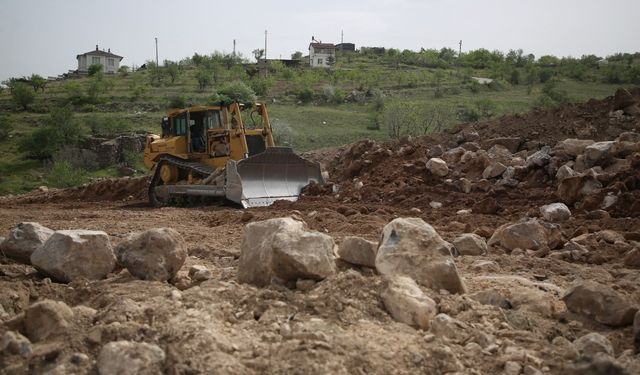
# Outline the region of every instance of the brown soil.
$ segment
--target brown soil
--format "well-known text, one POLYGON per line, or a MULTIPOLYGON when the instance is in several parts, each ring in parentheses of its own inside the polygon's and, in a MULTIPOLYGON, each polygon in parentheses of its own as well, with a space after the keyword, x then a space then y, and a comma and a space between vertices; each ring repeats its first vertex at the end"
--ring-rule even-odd
MULTIPOLYGON (((548 111, 505 117, 488 123, 463 125, 449 133, 385 144, 365 140, 344 148, 306 154, 324 164, 332 177, 326 187, 311 186, 297 203, 278 202, 271 207, 246 210, 225 206, 150 208, 145 205, 146 178, 98 181, 82 188, 33 193, 13 198, 0 198, 0 234, 6 233, 19 222, 34 221, 53 229, 93 229, 107 231, 115 244, 127 233, 155 227, 172 227, 181 233, 189 245, 189 256, 182 272, 197 263, 213 270, 213 279, 193 285, 176 296, 173 284, 134 280, 124 269, 99 282, 51 283, 31 267, 0 257, 0 301, 6 313, 0 320, 0 334, 8 330, 7 322, 31 303, 46 298, 65 301, 69 306, 86 305, 99 311, 94 320, 77 322, 68 332, 55 340, 35 344, 34 354, 27 358, 0 354, 0 373, 41 373, 66 364, 69 369, 72 354, 82 352, 94 360, 106 342, 122 339, 155 343, 166 352, 165 372, 171 374, 226 373, 406 373, 498 373, 509 360, 550 373, 582 372, 589 362, 564 358, 565 353, 550 343, 557 335, 572 340, 594 330, 610 338, 619 362, 631 373, 640 370, 639 356, 623 352, 633 349, 632 327, 611 328, 566 311, 560 293, 579 279, 593 280, 609 285, 635 303, 640 305, 640 271, 623 266, 620 245, 601 241, 587 258, 569 262, 546 257, 509 255, 494 247, 482 257, 463 256, 455 260, 471 294, 493 286, 508 291, 524 286, 543 291, 554 308, 548 315, 530 308, 503 309, 479 303, 467 297, 424 290, 438 302, 438 310, 460 321, 458 338, 433 340, 427 333, 393 321, 386 312, 378 293, 382 278, 372 270, 340 263, 340 274, 318 283, 309 291, 291 290, 281 287, 258 288, 236 282, 242 227, 247 222, 292 215, 306 222, 310 228, 330 234, 338 242, 352 234, 376 241, 384 225, 396 217, 418 216, 434 226, 447 241, 464 232, 475 232, 488 238, 499 225, 537 214, 540 206, 558 201, 553 181, 516 188, 492 185, 485 191, 477 188, 465 195, 453 183, 429 176, 424 165, 430 150, 439 143, 446 150, 458 145, 456 135, 472 126, 482 139, 520 136, 525 144, 551 145, 566 138, 614 139, 623 131, 640 130, 640 117, 612 120, 613 97, 548 111), (457 214, 488 198, 498 206, 496 214, 457 214), (456 368, 443 352, 444 345, 450 348, 463 367, 456 368), (487 267, 476 264, 479 260, 494 261, 487 267), (438 210, 429 206, 434 200, 443 204, 438 210), (471 343, 481 344, 478 352, 471 343)), ((608 229, 623 233, 630 242, 640 240, 640 215, 627 209, 639 199, 638 164, 631 169, 610 177, 608 184, 627 183, 627 202, 610 208, 611 218, 591 220, 586 209, 572 209, 574 217, 560 225, 563 241, 580 234, 608 229)), ((92 363, 76 372, 98 373, 92 363)), ((452 167, 453 178, 465 176, 464 171, 452 167)))

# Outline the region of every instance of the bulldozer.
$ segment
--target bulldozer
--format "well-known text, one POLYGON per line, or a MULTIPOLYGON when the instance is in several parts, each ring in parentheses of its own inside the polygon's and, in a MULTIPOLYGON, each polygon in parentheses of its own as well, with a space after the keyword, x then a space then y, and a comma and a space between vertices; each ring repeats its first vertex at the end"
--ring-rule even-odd
POLYGON ((162 135, 147 135, 144 151, 144 165, 153 172, 148 190, 149 205, 156 207, 175 204, 187 201, 197 201, 212 197, 233 202, 245 208, 267 206, 278 200, 297 201, 303 187, 313 182, 324 183, 319 164, 296 155, 290 147, 276 147, 266 105, 262 103, 243 104, 235 103, 226 104, 221 102, 216 105, 196 106, 170 110, 161 122, 162 135), (245 123, 242 118, 242 112, 249 113, 250 122, 245 123))

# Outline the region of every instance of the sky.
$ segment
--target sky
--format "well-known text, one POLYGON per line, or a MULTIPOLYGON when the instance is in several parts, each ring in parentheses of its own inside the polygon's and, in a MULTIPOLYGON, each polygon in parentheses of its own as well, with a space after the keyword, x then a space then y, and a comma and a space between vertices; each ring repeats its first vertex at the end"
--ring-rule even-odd
POLYGON ((264 47, 265 29, 268 37, 267 58, 288 58, 297 50, 306 54, 312 36, 323 42, 339 43, 344 31, 344 42, 356 43, 356 48, 363 46, 377 46, 410 49, 450 47, 457 50, 461 39, 463 51, 480 48, 506 51, 520 48, 537 56, 548 54, 579 57, 584 54, 603 56, 619 52, 640 52, 640 0, 370 0, 281 1, 255 0, 230 1, 196 0, 109 0, 101 1, 81 0, 0 0, 0 80, 35 73, 45 76, 54 76, 77 68, 76 55, 93 50, 96 44, 123 57, 122 65, 140 65, 155 58, 155 38, 158 38, 159 59, 179 60, 197 53, 209 54, 215 51, 232 52, 235 38, 238 52, 252 58, 252 50, 264 47))

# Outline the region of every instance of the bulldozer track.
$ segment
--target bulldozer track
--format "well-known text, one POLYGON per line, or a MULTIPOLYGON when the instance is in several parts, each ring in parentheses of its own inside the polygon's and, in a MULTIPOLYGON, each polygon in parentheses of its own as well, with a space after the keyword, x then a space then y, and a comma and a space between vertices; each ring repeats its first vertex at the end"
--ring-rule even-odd
POLYGON ((162 165, 167 164, 173 165, 181 169, 195 172, 204 178, 212 174, 215 170, 215 169, 207 165, 198 162, 190 161, 167 155, 158 158, 154 174, 149 183, 148 191, 149 203, 155 207, 159 207, 168 205, 168 202, 163 202, 158 199, 155 193, 155 188, 160 180, 160 169, 162 165))

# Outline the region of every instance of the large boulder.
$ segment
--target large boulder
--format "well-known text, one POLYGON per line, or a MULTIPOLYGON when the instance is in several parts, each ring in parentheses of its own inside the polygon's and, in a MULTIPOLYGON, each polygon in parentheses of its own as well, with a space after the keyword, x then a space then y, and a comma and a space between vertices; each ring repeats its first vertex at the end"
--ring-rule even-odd
POLYGON ((591 332, 576 339, 573 343, 574 346, 583 357, 592 357, 599 353, 604 353, 610 355, 614 355, 613 347, 610 341, 604 336, 596 332, 591 332))
POLYGON ((460 235, 453 240, 453 245, 457 251, 461 255, 482 255, 487 253, 487 244, 484 238, 476 234, 472 233, 465 233, 460 235))
POLYGON ((184 263, 187 255, 187 247, 185 242, 181 235, 173 229, 169 228, 154 228, 143 232, 133 233, 128 236, 116 246, 115 252, 119 263, 123 265, 134 276, 143 280, 164 281, 169 280, 175 276, 184 263))
POLYGON ((446 162, 439 158, 430 158, 426 163, 426 167, 433 175, 443 177, 449 173, 449 169, 446 162))
POLYGON ((148 375, 164 373, 165 352, 156 345, 142 342, 124 341, 115 341, 107 344, 100 351, 97 362, 97 367, 99 375, 148 375))
POLYGON ((567 206, 563 203, 551 203, 540 208, 540 214, 545 220, 553 222, 564 221, 568 220, 571 216, 571 212, 567 206))
POLYGON ((495 161, 493 161, 490 165, 486 167, 482 173, 482 178, 487 179, 495 178, 501 176, 505 171, 507 167, 503 164, 499 162, 495 161))
POLYGON ((508 223, 498 228, 489 240, 487 245, 499 245, 511 251, 517 248, 525 250, 538 250, 548 244, 548 236, 545 228, 537 219, 532 219, 524 222, 514 223, 508 223))
POLYGON ((422 329, 428 329, 430 322, 437 314, 437 306, 435 301, 429 297, 425 295, 413 279, 403 276, 391 276, 386 278, 381 291, 381 297, 386 308, 394 319, 400 322, 422 329))
POLYGON ((269 285, 272 281, 278 283, 294 282, 299 279, 321 280, 336 273, 336 268, 333 251, 334 245, 333 239, 325 234, 308 230, 305 223, 289 217, 272 219, 247 224, 244 228, 242 239, 238 271, 238 278, 240 282, 263 286, 269 285))
POLYGON ((23 222, 18 224, 15 228, 10 231, 9 236, 0 243, 0 251, 6 256, 26 263, 30 262, 31 255, 36 249, 40 248, 53 233, 54 231, 39 224, 34 222, 23 222))
POLYGON ((601 142, 597 142, 585 147, 584 154, 584 161, 587 168, 589 168, 598 165, 603 166, 609 162, 613 158, 613 154, 612 149, 615 143, 614 141, 603 141, 601 142))
POLYGON ((465 293, 465 287, 456 267, 451 253, 452 245, 442 239, 432 226, 418 218, 396 218, 383 228, 382 237, 375 262, 377 271, 384 275, 396 275, 409 276, 422 285, 436 290, 445 289, 452 293, 465 293))
POLYGON ((526 159, 526 167, 530 168, 537 167, 543 167, 547 165, 551 161, 550 150, 550 146, 544 146, 543 148, 537 151, 530 155, 526 159))
POLYGON ((74 314, 73 310, 62 301, 45 300, 35 303, 28 307, 25 312, 24 323, 25 329, 27 336, 31 341, 36 342, 45 340, 50 337, 56 337, 68 330, 71 325, 74 314))
POLYGON ((519 148, 522 143, 522 139, 517 137, 501 137, 489 139, 482 141, 482 147, 487 150, 495 145, 499 145, 503 146, 509 150, 512 154, 517 152, 519 148))
POLYGON ((590 281, 586 281, 578 284, 569 289, 562 298, 570 311, 588 316, 600 323, 614 327, 627 326, 632 324, 638 308, 630 303, 627 299, 611 288, 605 285, 590 281))
POLYGON ((114 269, 116 261, 108 236, 105 232, 88 230, 61 230, 53 233, 43 246, 35 250, 31 256, 31 263, 40 271, 62 282, 69 282, 81 278, 92 280, 102 279, 114 269))
POLYGON ((375 260, 377 252, 377 242, 369 241, 363 238, 354 236, 346 236, 340 244, 338 250, 338 254, 339 258, 349 263, 368 267, 375 268, 375 260))
POLYGON ((583 198, 585 196, 602 188, 602 183, 591 173, 586 173, 575 176, 565 178, 558 183, 557 193, 558 197, 566 204, 571 205, 583 198))

